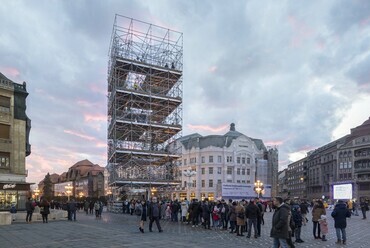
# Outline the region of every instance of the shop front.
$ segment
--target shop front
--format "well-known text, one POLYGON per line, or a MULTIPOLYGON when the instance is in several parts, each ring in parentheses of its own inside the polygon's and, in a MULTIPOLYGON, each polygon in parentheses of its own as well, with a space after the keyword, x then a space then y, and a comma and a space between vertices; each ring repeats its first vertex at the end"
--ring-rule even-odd
POLYGON ((0 182, 0 211, 9 211, 12 205, 15 205, 16 209, 19 210, 25 210, 25 205, 27 198, 30 194, 30 183, 20 182, 13 183, 9 182, 0 182))

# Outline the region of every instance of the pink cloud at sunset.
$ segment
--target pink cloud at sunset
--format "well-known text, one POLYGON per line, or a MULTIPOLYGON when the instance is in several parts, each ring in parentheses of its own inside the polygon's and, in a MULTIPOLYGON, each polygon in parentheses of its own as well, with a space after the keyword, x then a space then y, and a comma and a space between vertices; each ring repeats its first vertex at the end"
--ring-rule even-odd
POLYGON ((106 122, 107 120, 107 116, 102 114, 98 114, 94 115, 90 114, 84 114, 84 119, 86 122, 95 121, 102 122, 106 122))
POLYGON ((81 138, 83 139, 90 140, 88 141, 96 140, 96 138, 94 137, 79 133, 69 130, 64 130, 64 133, 70 134, 81 138))
POLYGON ((284 144, 284 140, 277 140, 275 141, 266 141, 265 144, 267 146, 279 146, 284 144))
POLYGON ((213 73, 217 71, 217 66, 212 66, 207 70, 212 73, 213 73))
POLYGON ((315 32, 314 31, 311 27, 310 27, 304 22, 298 19, 296 16, 291 15, 288 17, 288 21, 292 27, 294 32, 294 35, 291 40, 291 46, 294 47, 299 47, 302 43, 305 40, 313 36, 315 32))
POLYGON ((223 131, 227 131, 227 130, 229 126, 228 124, 216 127, 214 127, 207 125, 195 125, 187 124, 188 128, 195 131, 206 131, 214 133, 222 132, 223 131))
POLYGON ((19 70, 15 68, 11 67, 0 67, 0 71, 4 74, 7 75, 8 78, 12 80, 13 78, 13 80, 17 78, 20 74, 19 70))

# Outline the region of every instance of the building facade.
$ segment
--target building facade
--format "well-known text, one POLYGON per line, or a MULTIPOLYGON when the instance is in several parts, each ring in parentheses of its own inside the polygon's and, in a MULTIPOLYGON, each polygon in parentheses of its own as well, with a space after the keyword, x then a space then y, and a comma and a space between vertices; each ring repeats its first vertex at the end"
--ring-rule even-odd
POLYGON ((173 193, 173 198, 182 199, 186 197, 191 199, 193 198, 202 199, 207 198, 211 200, 222 197, 222 185, 226 184, 247 185, 254 184, 256 180, 260 180, 266 185, 271 185, 273 182, 269 167, 270 164, 277 168, 277 160, 273 163, 267 160, 267 150, 261 139, 253 139, 235 130, 235 125, 231 123, 230 131, 223 135, 218 135, 202 136, 198 134, 192 134, 179 139, 178 142, 182 147, 182 156, 180 164, 181 169, 179 176, 181 179, 181 187, 176 190, 178 191, 173 193), (189 171, 195 173, 188 173, 189 171))
POLYGON ((339 185, 348 184, 352 186, 352 199, 370 199, 370 118, 361 125, 352 129, 349 134, 308 153, 306 158, 288 165, 287 181, 289 190, 293 197, 305 197, 297 191, 292 188, 306 188, 307 190, 307 199, 314 199, 335 200, 334 191, 334 186, 339 185), (303 174, 303 185, 299 185, 299 176, 303 174), (303 161, 303 171, 300 169, 303 161))
POLYGON ((293 163, 289 164, 286 172, 287 182, 287 196, 294 199, 295 198, 306 199, 307 197, 307 171, 306 166, 307 166, 306 162, 307 158, 303 158, 303 159, 297 161, 293 163))
MULTIPOLYGON (((78 162, 69 168, 68 172, 65 172, 60 175, 54 173, 50 176, 53 186, 53 196, 68 196, 76 198, 81 197, 91 197, 98 198, 106 195, 105 190, 105 181, 104 172, 105 168, 93 163, 86 159, 78 162)), ((41 196, 44 184, 42 179, 38 185, 39 187, 41 196)))
POLYGON ((29 135, 31 126, 31 122, 26 113, 26 99, 28 95, 26 87, 26 83, 18 84, 13 82, 0 73, 0 210, 9 210, 13 203, 17 209, 24 209, 26 198, 28 197, 30 189, 30 184, 26 182, 27 172, 25 159, 31 152, 31 147, 29 143, 29 135))

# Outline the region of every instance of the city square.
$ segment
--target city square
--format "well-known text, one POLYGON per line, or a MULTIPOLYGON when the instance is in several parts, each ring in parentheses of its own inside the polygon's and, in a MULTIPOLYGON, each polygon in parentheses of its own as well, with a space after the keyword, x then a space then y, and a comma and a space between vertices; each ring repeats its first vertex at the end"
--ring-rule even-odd
MULTIPOLYGON (((261 237, 247 239, 246 236, 239 237, 224 230, 207 230, 200 226, 196 227, 179 222, 161 221, 161 225, 164 231, 163 233, 159 233, 154 224, 152 233, 148 231, 148 222, 146 222, 144 233, 140 233, 138 227, 138 217, 127 214, 119 214, 103 212, 101 219, 96 219, 94 215, 87 215, 81 210, 77 215, 77 221, 60 220, 56 221, 50 220, 48 224, 43 224, 41 221, 28 224, 20 220, 8 226, 0 226, 0 238, 1 242, 0 247, 24 248, 39 247, 72 247, 76 248, 89 247, 162 247, 170 245, 177 247, 261 247, 267 248, 272 246, 272 238, 270 238, 271 220, 273 212, 265 212, 265 225, 262 226, 261 233, 261 237)), ((363 220, 358 216, 353 216, 348 219, 347 233, 348 237, 346 246, 335 244, 336 238, 333 226, 333 221, 328 210, 329 233, 327 236, 328 241, 315 240, 312 235, 312 223, 310 213, 308 216, 309 221, 306 226, 302 226, 302 239, 306 242, 294 245, 298 247, 351 247, 362 248, 369 247, 370 243, 370 238, 368 234, 370 222, 370 219, 363 220)))

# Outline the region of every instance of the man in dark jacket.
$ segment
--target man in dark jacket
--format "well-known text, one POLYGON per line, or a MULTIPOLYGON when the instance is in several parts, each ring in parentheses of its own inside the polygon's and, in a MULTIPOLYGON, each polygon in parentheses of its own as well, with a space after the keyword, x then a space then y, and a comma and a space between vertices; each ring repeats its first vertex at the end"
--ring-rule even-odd
POLYGON ((75 222, 76 220, 76 213, 77 207, 76 203, 74 199, 70 199, 72 200, 68 203, 68 212, 69 210, 68 218, 69 216, 68 220, 71 221, 72 221, 72 218, 75 222))
POLYGON ((261 234, 261 224, 264 224, 263 216, 264 214, 264 208, 259 198, 255 198, 255 202, 257 207, 259 208, 260 212, 260 213, 257 217, 257 234, 260 238, 261 234))
POLYGON ((201 207, 202 217, 204 222, 204 226, 206 229, 210 229, 210 216, 211 212, 210 205, 208 201, 208 197, 207 199, 206 197, 201 207))
POLYGON ((152 200, 149 205, 148 210, 148 214, 150 222, 149 223, 149 231, 152 232, 152 225, 155 220, 159 232, 163 232, 159 222, 159 219, 161 215, 161 209, 160 205, 157 201, 157 198, 153 196, 152 200))
POLYGON ((33 204, 32 198, 30 197, 29 196, 27 202, 26 200, 26 205, 25 205, 27 213, 26 218, 26 222, 29 223, 32 221, 32 215, 35 208, 33 204))
POLYGON ((286 205, 281 197, 275 197, 273 201, 274 206, 276 207, 273 215, 272 222, 272 227, 270 235, 274 240, 273 243, 273 248, 288 248, 287 240, 289 237, 289 232, 288 225, 289 227, 288 219, 290 208, 290 207, 286 205))
POLYGON ((347 226, 346 218, 347 218, 351 217, 351 213, 344 202, 341 200, 339 200, 334 209, 331 215, 334 219, 336 232, 337 238, 337 244, 342 244, 340 243, 346 244, 346 224, 347 226))
POLYGON ((366 219, 366 211, 370 210, 369 209, 368 203, 363 199, 361 199, 360 206, 363 216, 362 220, 363 219, 366 219))
POLYGON ((193 199, 193 202, 190 204, 189 209, 189 213, 190 217, 192 220, 192 227, 194 227, 198 226, 199 222, 199 218, 200 210, 201 207, 199 201, 197 199, 193 199))
POLYGON ((261 213, 260 210, 253 200, 252 199, 246 208, 245 214, 246 212, 246 217, 248 220, 248 233, 247 238, 250 238, 251 234, 251 229, 253 224, 254 232, 254 238, 256 238, 258 237, 257 224, 257 220, 261 213))

